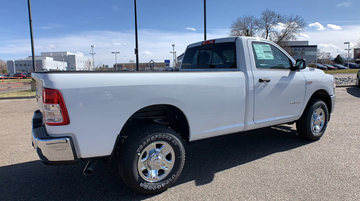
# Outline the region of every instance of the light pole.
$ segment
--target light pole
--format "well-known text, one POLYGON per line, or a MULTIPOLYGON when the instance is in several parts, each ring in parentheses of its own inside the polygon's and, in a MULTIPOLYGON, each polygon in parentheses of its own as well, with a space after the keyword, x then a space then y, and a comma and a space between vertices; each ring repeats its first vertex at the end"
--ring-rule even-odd
POLYGON ((97 53, 95 52, 94 54, 93 49, 95 46, 96 45, 91 45, 92 52, 90 53, 92 56, 93 66, 93 70, 95 68, 94 57, 94 55, 97 53))
POLYGON ((136 61, 136 71, 139 71, 139 63, 138 48, 138 37, 137 22, 137 13, 136 0, 134 0, 135 21, 135 41, 136 45, 135 49, 136 61))
POLYGON ((14 75, 16 73, 15 70, 15 60, 11 60, 13 61, 13 63, 14 75))
POLYGON ((204 0, 204 41, 206 41, 206 0, 204 0))
POLYGON ((344 42, 344 44, 348 44, 348 49, 344 49, 347 50, 348 50, 348 69, 349 67, 349 57, 350 59, 349 51, 351 50, 350 47, 350 42, 344 42))
POLYGON ((173 49, 174 50, 169 52, 173 54, 173 67, 175 71, 176 61, 176 51, 174 51, 175 44, 172 44, 173 49))
POLYGON ((31 43, 32 57, 32 61, 33 69, 34 73, 36 71, 35 56, 34 42, 33 35, 32 17, 31 10, 31 4, 30 0, 28 0, 28 11, 29 17, 30 33, 31 43))
POLYGON ((112 52, 110 53, 115 54, 115 71, 117 71, 117 54, 120 54, 120 52, 112 52))

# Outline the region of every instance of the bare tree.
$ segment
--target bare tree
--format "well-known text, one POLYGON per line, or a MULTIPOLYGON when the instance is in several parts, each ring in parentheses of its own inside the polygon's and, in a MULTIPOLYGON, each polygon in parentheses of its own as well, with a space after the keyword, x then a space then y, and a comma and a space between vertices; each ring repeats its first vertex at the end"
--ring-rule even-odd
POLYGON ((2 74, 7 73, 7 65, 5 61, 0 59, 0 71, 2 74))
POLYGON ((230 28, 231 30, 230 36, 255 36, 258 29, 257 23, 257 19, 254 16, 250 15, 245 15, 243 16, 238 18, 234 21, 233 22, 230 28))
POLYGON ((296 15, 297 16, 292 15, 290 16, 284 16, 280 17, 281 22, 278 23, 278 28, 277 30, 273 32, 274 38, 273 36, 272 41, 283 47, 287 46, 286 42, 292 40, 296 40, 297 35, 306 27, 306 23, 304 19, 300 16, 296 15))
POLYGON ((261 37, 266 38, 264 39, 269 39, 270 35, 274 30, 274 29, 280 21, 280 15, 277 13, 268 9, 267 9, 261 13, 261 17, 258 21, 258 27, 261 31, 261 37))
POLYGON ((324 51, 323 51, 320 49, 318 49, 317 52, 317 60, 315 60, 319 63, 323 63, 327 64, 330 63, 330 59, 331 59, 330 53, 328 53, 324 51))
POLYGON ((283 47, 287 47, 287 41, 296 40, 297 35, 306 27, 306 22, 301 16, 297 15, 292 15, 288 16, 282 15, 268 9, 267 9, 261 13, 260 19, 258 19, 253 16, 249 15, 245 15, 241 17, 234 21, 230 27, 231 31, 230 36, 256 36, 257 34, 261 37, 272 41, 283 47))
POLYGON ((360 48, 360 38, 359 41, 354 47, 355 48, 360 48))
POLYGON ((343 59, 347 61, 349 56, 349 58, 352 58, 353 56, 353 49, 349 50, 351 51, 343 51, 345 52, 340 54, 340 56, 343 58, 345 58, 343 59))
POLYGON ((85 63, 85 68, 89 70, 90 71, 92 66, 92 62, 89 58, 85 63))

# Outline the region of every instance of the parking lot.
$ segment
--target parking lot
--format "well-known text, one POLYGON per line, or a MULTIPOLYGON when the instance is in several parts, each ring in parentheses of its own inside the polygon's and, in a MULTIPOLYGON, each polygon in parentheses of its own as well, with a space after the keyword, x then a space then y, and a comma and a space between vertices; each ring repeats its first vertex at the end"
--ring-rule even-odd
POLYGON ((360 127, 359 123, 360 105, 360 89, 353 87, 336 88, 337 103, 326 132, 322 138, 316 142, 305 141, 298 137, 294 125, 283 125, 196 142, 188 146, 185 166, 182 174, 174 186, 162 194, 149 196, 142 196, 132 193, 122 181, 117 169, 116 159, 110 164, 98 163, 92 175, 86 177, 81 174, 86 163, 66 166, 47 166, 41 163, 31 145, 31 120, 33 113, 37 108, 36 99, 8 100, 0 100, 0 200, 161 200, 360 200, 360 127))

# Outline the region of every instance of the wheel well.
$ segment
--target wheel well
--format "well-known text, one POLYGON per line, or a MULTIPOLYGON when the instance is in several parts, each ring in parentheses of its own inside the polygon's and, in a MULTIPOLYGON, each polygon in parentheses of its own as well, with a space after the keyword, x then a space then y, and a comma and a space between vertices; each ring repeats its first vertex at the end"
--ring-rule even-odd
POLYGON ((319 90, 317 91, 313 94, 309 100, 313 99, 314 98, 320 99, 324 101, 329 111, 329 115, 331 113, 333 108, 331 108, 332 106, 330 95, 324 90, 319 90))
POLYGON ((164 125, 172 129, 180 135, 185 142, 189 142, 189 125, 187 120, 183 112, 178 108, 174 106, 170 105, 153 105, 141 109, 134 113, 127 121, 121 131, 119 136, 121 140, 119 142, 123 142, 131 133, 134 129, 147 124, 159 124, 164 125))

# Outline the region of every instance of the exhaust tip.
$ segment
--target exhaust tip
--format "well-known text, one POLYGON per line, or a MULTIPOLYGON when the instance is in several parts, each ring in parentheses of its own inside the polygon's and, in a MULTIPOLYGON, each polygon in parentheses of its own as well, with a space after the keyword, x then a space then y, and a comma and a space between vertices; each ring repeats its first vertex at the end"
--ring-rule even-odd
POLYGON ((93 173, 93 170, 87 169, 86 168, 83 172, 83 175, 87 176, 93 173))
POLYGON ((96 166, 97 162, 98 161, 88 161, 88 162, 85 167, 83 171, 83 175, 87 176, 93 173, 94 167, 96 166))

